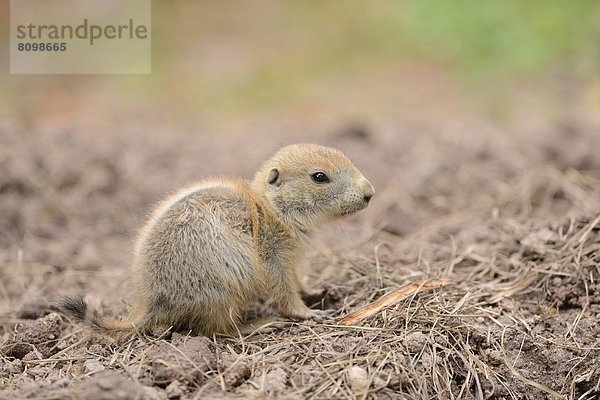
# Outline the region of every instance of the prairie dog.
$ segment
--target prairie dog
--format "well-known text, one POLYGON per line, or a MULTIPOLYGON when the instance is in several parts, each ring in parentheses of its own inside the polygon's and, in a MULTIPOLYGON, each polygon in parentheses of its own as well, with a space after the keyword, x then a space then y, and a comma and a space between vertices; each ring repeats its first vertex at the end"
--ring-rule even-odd
POLYGON ((136 293, 136 303, 129 321, 111 321, 100 316, 81 296, 65 297, 59 301, 58 308, 84 322, 97 331, 116 336, 149 331, 160 326, 207 335, 233 333, 241 321, 241 313, 248 302, 269 296, 282 316, 300 319, 318 318, 324 311, 309 309, 299 296, 302 288, 294 268, 309 243, 310 233, 323 223, 365 209, 374 194, 373 186, 343 153, 335 149, 312 144, 297 144, 284 147, 264 163, 251 181, 228 178, 202 180, 178 191, 158 205, 140 231, 134 250, 133 281, 136 293))

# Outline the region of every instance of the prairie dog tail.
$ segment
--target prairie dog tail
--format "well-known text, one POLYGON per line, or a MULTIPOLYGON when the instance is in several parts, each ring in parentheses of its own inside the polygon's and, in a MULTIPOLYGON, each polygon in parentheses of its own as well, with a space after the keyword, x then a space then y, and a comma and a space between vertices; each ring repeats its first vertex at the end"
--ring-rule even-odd
POLYGON ((109 320, 102 317, 98 311, 94 308, 89 306, 85 299, 79 294, 74 296, 66 296, 62 297, 56 301, 55 306, 62 312, 68 315, 90 327, 93 331, 117 338, 122 339, 132 336, 140 330, 130 321, 109 320))

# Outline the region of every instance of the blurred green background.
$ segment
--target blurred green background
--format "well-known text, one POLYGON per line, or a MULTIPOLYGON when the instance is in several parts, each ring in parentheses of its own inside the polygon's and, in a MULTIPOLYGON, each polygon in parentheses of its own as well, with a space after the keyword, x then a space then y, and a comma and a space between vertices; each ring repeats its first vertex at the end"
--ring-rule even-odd
MULTIPOLYGON (((600 2, 592 0, 492 0, 477 2, 464 0, 344 1, 259 1, 251 2, 153 1, 152 42, 152 74, 122 76, 10 75, 6 71, 0 85, 1 114, 34 124, 47 123, 68 124, 75 119, 138 118, 142 116, 192 124, 202 121, 243 123, 249 119, 278 117, 308 119, 350 118, 360 120, 439 120, 474 115, 503 123, 532 113, 555 122, 575 116, 595 119, 600 109, 600 2)), ((2 14, 3 26, 9 26, 7 0, 2 14)), ((8 29, 4 29, 2 40, 8 47, 8 29)))

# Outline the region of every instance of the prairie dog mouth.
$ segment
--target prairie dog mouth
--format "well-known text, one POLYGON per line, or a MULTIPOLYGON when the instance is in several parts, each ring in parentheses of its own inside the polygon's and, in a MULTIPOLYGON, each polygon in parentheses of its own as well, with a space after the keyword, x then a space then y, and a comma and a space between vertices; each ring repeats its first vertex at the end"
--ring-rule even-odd
POLYGON ((366 201, 362 203, 357 203, 347 207, 342 208, 340 214, 342 216, 353 214, 364 209, 368 206, 369 202, 366 201))

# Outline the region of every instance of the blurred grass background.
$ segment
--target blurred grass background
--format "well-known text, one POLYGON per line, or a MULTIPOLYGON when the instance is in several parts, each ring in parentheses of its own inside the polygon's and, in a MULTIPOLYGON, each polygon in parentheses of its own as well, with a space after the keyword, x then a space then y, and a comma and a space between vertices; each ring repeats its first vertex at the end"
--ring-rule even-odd
MULTIPOLYGON (((5 74, 0 85, 0 113, 30 121, 64 121, 73 116, 105 119, 113 115, 145 115, 182 121, 216 120, 242 120, 258 116, 291 115, 302 118, 404 119, 451 118, 462 113, 471 113, 503 122, 523 113, 523 102, 534 112, 556 120, 564 119, 567 114, 584 112, 593 119, 600 109, 600 2, 591 0, 562 1, 554 0, 490 0, 481 2, 432 0, 374 1, 304 1, 282 2, 259 0, 254 2, 153 1, 152 39, 153 43, 152 74, 123 76, 26 76, 5 74)), ((8 26, 8 5, 6 1, 2 15, 3 25, 8 26)), ((4 29, 2 40, 8 46, 8 29, 4 29)))

